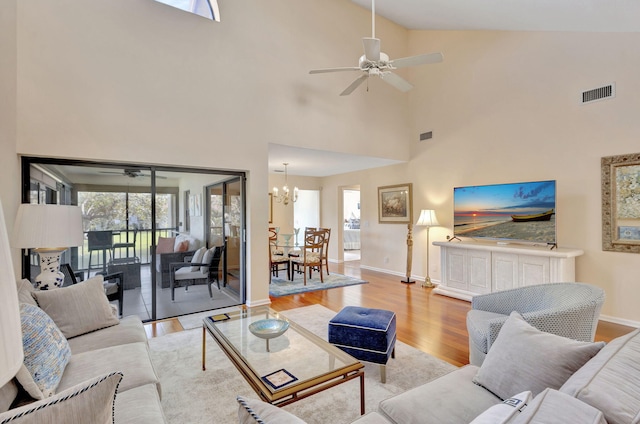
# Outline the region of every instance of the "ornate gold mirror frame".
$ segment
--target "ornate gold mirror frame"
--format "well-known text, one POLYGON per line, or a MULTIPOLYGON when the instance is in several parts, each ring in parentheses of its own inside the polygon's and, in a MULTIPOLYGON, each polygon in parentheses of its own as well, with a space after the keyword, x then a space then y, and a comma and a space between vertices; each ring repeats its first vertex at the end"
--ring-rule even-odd
POLYGON ((605 157, 601 158, 602 182, 602 238, 603 250, 608 251, 635 253, 640 253, 640 153, 605 157))

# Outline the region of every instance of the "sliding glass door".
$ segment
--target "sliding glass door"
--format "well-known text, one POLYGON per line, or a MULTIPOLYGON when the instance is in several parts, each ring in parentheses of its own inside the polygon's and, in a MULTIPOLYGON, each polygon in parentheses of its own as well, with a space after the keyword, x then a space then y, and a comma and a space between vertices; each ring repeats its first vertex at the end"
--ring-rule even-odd
POLYGON ((244 248, 244 230, 245 226, 244 209, 244 187, 242 177, 236 177, 225 181, 211 185, 207 187, 207 221, 209 225, 209 236, 208 242, 210 246, 225 245, 225 253, 223 261, 224 285, 230 292, 234 293, 244 301, 244 248))
MULTIPOLYGON (((124 165, 43 158, 23 158, 23 202, 41 202, 78 205, 82 210, 85 239, 84 245, 69 250, 70 257, 65 260, 74 271, 86 279, 100 273, 107 274, 112 270, 125 272, 123 315, 137 314, 144 320, 155 320, 242 304, 244 300, 244 210, 244 174, 231 171, 124 165), (225 244, 226 251, 219 268, 220 289, 213 283, 212 297, 208 295, 208 279, 184 282, 171 290, 171 263, 189 261, 199 247, 209 248, 225 244), (162 252, 157 250, 160 240, 164 243, 162 252), (181 244, 182 240, 190 240, 187 245, 181 244), (96 235, 102 243, 95 244, 96 235)), ((37 275, 37 261, 25 260, 22 273, 25 278, 37 275)))

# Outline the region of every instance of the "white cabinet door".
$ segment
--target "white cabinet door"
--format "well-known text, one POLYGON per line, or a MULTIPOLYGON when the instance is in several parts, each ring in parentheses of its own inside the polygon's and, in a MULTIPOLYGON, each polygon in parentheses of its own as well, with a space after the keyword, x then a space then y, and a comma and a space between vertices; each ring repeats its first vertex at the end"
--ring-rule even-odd
POLYGON ((491 252, 485 251, 477 251, 467 250, 465 255, 468 269, 468 290, 475 293, 489 293, 492 291, 491 286, 491 252))
POLYGON ((497 252, 492 254, 493 279, 492 284, 492 292, 510 289, 518 287, 519 277, 519 257, 517 254, 497 252))
POLYGON ((550 282, 550 261, 549 257, 535 256, 519 255, 519 265, 518 269, 519 279, 519 287, 540 284, 545 284, 550 282))
POLYGON ((467 276, 466 253, 466 249, 446 249, 446 278, 447 286, 463 290, 469 290, 469 286, 467 276))

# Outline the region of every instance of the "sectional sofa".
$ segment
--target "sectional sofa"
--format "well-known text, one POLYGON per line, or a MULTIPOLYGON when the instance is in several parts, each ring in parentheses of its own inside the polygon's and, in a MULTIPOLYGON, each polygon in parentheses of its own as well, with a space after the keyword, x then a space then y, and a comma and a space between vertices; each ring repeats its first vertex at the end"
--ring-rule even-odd
MULTIPOLYGON (((376 410, 354 421, 359 424, 469 424, 525 423, 552 424, 627 424, 640 423, 640 330, 636 330, 606 344, 577 341, 537 330, 526 322, 516 311, 508 318, 481 366, 467 365, 439 378, 381 402, 376 410)), ((258 400, 239 397, 239 423, 246 424, 259 422, 285 424, 305 422, 289 413, 258 400)))
POLYGON ((0 423, 79 423, 154 424, 166 422, 160 402, 161 390, 158 376, 151 361, 145 331, 140 319, 135 316, 128 316, 120 320, 104 294, 102 277, 98 276, 78 284, 50 291, 35 291, 28 280, 18 281, 18 287, 23 335, 24 365, 13 380, 0 388, 0 423))

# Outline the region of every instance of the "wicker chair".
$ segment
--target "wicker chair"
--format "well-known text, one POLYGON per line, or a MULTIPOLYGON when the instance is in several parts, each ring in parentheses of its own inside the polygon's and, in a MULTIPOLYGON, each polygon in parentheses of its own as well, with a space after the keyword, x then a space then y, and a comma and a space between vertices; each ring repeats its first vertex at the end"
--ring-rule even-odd
POLYGON ((523 287, 472 297, 472 308, 467 315, 467 327, 469 335, 469 360, 472 365, 480 366, 508 316, 513 311, 519 312, 528 323, 542 331, 581 341, 593 342, 601 308, 605 299, 604 291, 597 287, 582 283, 554 283, 523 287))

